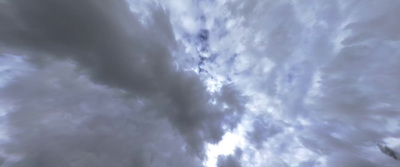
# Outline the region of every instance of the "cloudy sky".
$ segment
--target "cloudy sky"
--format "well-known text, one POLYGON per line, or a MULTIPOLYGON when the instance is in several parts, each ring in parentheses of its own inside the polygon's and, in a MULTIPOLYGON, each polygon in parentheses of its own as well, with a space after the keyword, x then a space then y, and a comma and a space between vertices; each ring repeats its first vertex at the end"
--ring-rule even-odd
POLYGON ((400 1, 395 0, 149 0, 0 0, 0 166, 5 167, 289 167, 400 167, 400 162, 384 155, 377 146, 378 142, 400 151, 400 18, 400 1))

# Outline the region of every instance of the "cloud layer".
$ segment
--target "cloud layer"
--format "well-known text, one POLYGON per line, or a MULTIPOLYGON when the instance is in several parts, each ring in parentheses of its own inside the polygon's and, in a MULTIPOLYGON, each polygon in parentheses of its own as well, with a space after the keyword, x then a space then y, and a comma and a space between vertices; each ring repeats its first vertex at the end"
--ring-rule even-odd
POLYGON ((2 47, 6 53, 17 55, 26 55, 25 59, 31 63, 33 69, 37 71, 18 77, 2 90, 2 98, 12 106, 6 117, 10 140, 6 144, 6 154, 15 154, 24 158, 17 165, 24 166, 67 166, 75 164, 79 166, 174 166, 190 166, 202 163, 194 163, 204 158, 204 143, 209 142, 214 143, 219 141, 226 130, 234 128, 243 109, 239 94, 235 93, 234 86, 225 86, 220 93, 211 94, 193 72, 186 72, 176 68, 173 64, 173 51, 177 46, 167 12, 160 7, 151 7, 147 24, 143 24, 130 10, 128 3, 109 1, 86 1, 82 2, 62 1, 23 1, 7 1, 2 4, 2 15, 1 22, 5 25, 0 32, 2 47), (114 95, 115 99, 100 92, 91 92, 91 85, 71 83, 81 77, 85 77, 106 89, 123 92, 123 95, 114 95), (71 63, 70 69, 51 69, 55 62, 71 63), (172 162, 167 162, 152 154, 160 154, 172 162), (81 154, 82 163, 77 162, 75 154, 81 154), (78 73, 63 79, 64 73, 78 73), (113 102, 117 100, 129 99, 133 102, 113 102), (149 122, 155 129, 140 124, 149 122), (155 150, 147 151, 146 145, 150 145, 155 150), (65 122, 60 127, 56 125, 58 121, 65 122), (186 155, 180 160, 178 153, 186 155), (157 140, 165 139, 158 146, 157 140), (157 147, 169 147, 163 151, 157 147), (147 119, 146 114, 155 117, 147 119), (172 130, 164 129, 172 125, 172 130), (24 83, 32 83, 25 87, 24 83), (56 118, 49 118, 54 114, 56 118))
POLYGON ((399 15, 400 3, 393 0, 374 1, 370 0, 336 0, 325 2, 316 0, 296 1, 291 0, 273 1, 250 0, 158 1, 131 0, 127 1, 5 0, 0 3, 0 61, 0 105, 2 130, 0 163, 11 166, 203 166, 214 157, 215 166, 328 166, 399 166, 397 162, 382 154, 375 144, 384 143, 395 149, 400 146, 399 135, 399 73, 399 44, 400 24, 395 17, 399 15), (207 146, 228 139, 223 137, 227 132, 240 137, 240 142, 233 144, 231 154, 208 157, 211 153, 207 146))

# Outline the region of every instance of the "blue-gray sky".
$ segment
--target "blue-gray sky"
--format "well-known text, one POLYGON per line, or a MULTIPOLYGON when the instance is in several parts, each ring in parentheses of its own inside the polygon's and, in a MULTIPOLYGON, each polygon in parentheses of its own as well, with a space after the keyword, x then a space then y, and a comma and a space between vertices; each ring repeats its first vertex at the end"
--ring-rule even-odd
POLYGON ((400 148, 400 42, 400 22, 397 17, 400 13, 400 2, 395 0, 303 0, 175 0, 129 0, 123 1, 101 0, 1 0, 0 5, 0 166, 11 167, 107 167, 111 166, 170 167, 182 166, 231 167, 314 167, 358 167, 374 166, 394 167, 400 163, 381 153, 376 143, 386 144, 395 150, 400 148))

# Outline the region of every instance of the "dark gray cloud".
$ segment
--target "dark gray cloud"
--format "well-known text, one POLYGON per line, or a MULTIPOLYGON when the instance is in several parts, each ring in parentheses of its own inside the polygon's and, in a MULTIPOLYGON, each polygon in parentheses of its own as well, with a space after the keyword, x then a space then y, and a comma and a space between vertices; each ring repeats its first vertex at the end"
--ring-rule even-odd
MULTIPOLYGON (((193 153, 202 159, 204 152, 204 143, 209 142, 214 143, 219 141, 226 130, 234 127, 239 120, 243 107, 239 95, 232 86, 224 87, 222 93, 213 95, 207 92, 202 82, 194 73, 181 71, 173 67, 173 51, 177 46, 168 13, 161 7, 151 7, 145 24, 129 10, 128 4, 123 1, 87 1, 15 0, 1 2, 0 7, 0 31, 0 44, 2 52, 18 55, 27 55, 27 59, 39 69, 46 68, 54 61, 68 61, 76 65, 77 71, 82 75, 87 76, 93 81, 108 88, 113 88, 125 92, 127 97, 142 100, 146 107, 142 112, 155 114, 155 117, 165 118, 179 133, 187 144, 177 143, 178 152, 182 147, 189 153, 193 153), (217 104, 210 103, 216 98, 217 104), (228 108, 223 107, 218 104, 225 104, 228 108)), ((58 134, 59 129, 51 129, 53 125, 49 123, 49 129, 35 121, 24 120, 42 116, 47 117, 51 113, 68 112, 75 109, 66 106, 76 106, 81 97, 83 102, 89 100, 87 110, 97 110, 97 103, 108 103, 108 100, 91 101, 93 97, 88 97, 74 90, 76 85, 69 85, 63 81, 54 85, 62 84, 79 94, 56 93, 46 87, 40 87, 39 71, 28 79, 14 83, 2 92, 2 99, 23 102, 18 104, 19 108, 7 117, 12 141, 18 138, 17 147, 9 150, 23 154, 27 157, 21 162, 21 166, 52 166, 57 162, 67 165, 75 161, 62 154, 72 155, 79 148, 99 155, 85 155, 90 166, 98 163, 107 166, 128 166, 131 158, 137 166, 159 166, 147 163, 154 161, 142 159, 143 149, 132 145, 142 145, 152 133, 144 133, 142 138, 136 136, 142 132, 131 129, 130 117, 142 117, 133 113, 117 113, 113 116, 101 116, 102 107, 98 108, 100 116, 88 114, 87 118, 76 134, 71 130, 70 134, 58 134), (23 83, 38 82, 37 84, 20 89, 23 83), (51 146, 41 148, 41 145, 60 140, 51 146), (60 100, 51 100, 51 96, 60 97, 60 100), (31 127, 38 131, 31 131, 26 127, 31 127), (44 103, 45 99, 49 99, 49 105, 44 103), (122 146, 130 140, 129 146, 122 146), (38 101, 32 100, 38 95, 38 101), (105 153, 113 157, 108 159, 105 153), (137 137, 131 139, 129 134, 137 137), (118 133, 120 127, 123 134, 118 133), (23 150, 25 146, 31 148, 23 150), (121 165, 114 164, 120 161, 121 165), (119 119, 129 119, 124 121, 119 119)), ((166 144, 167 149, 177 149, 166 144)), ((67 121, 76 120, 72 118, 67 121)))
POLYGON ((2 8, 7 8, 2 15, 6 15, 9 9, 15 14, 1 21, 4 26, 0 32, 2 46, 9 49, 20 50, 24 53, 31 54, 34 60, 42 61, 43 56, 48 56, 66 59, 71 59, 77 62, 96 79, 105 82, 110 85, 131 89, 145 94, 157 88, 154 81, 157 75, 162 76, 171 72, 169 47, 174 43, 173 33, 169 24, 167 14, 161 9, 155 9, 151 16, 154 21, 154 30, 147 30, 130 11, 126 3, 106 1, 87 1, 83 2, 61 1, 28 1, 21 0, 17 1, 7 1, 2 4, 2 8))
POLYGON ((218 159, 217 166, 220 167, 241 167, 240 162, 241 161, 234 156, 230 155, 227 156, 219 156, 218 159))
POLYGON ((240 162, 240 161, 242 157, 243 151, 241 149, 237 148, 236 147, 235 154, 231 155, 225 155, 227 156, 222 155, 218 156, 217 167, 240 167, 242 166, 240 162))
POLYGON ((201 166, 201 160, 188 153, 185 147, 186 141, 177 133, 175 128, 166 120, 158 116, 149 109, 151 101, 141 98, 133 99, 124 97, 126 93, 94 83, 77 71, 75 66, 68 62, 53 62, 40 69, 33 68, 16 77, 6 86, 1 89, 0 95, 3 106, 12 106, 6 116, 8 136, 9 140, 0 143, 2 150, 7 154, 6 165, 28 167, 73 166, 81 167, 88 166, 201 166), (21 156, 21 160, 13 159, 13 156, 21 156))

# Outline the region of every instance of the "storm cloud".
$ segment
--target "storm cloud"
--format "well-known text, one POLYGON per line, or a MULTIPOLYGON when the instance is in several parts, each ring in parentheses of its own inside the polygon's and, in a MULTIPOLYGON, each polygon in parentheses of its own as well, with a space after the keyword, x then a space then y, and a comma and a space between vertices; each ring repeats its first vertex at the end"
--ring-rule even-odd
MULTIPOLYGON (((219 141, 226 130, 235 126, 239 119, 229 119, 230 115, 240 115, 242 109, 240 101, 232 101, 236 96, 226 98, 223 91, 220 95, 210 93, 196 75, 192 72, 186 72, 176 68, 173 64, 173 51, 177 46, 169 19, 168 12, 160 7, 151 8, 147 24, 142 23, 130 10, 128 3, 121 1, 22 1, 2 1, 1 20, 0 42, 4 53, 15 55, 23 55, 35 72, 18 77, 2 90, 2 98, 13 106, 6 117, 11 144, 6 144, 7 154, 16 154, 25 157, 17 164, 21 166, 68 166, 79 162, 71 156, 81 154, 82 166, 176 166, 174 160, 180 161, 172 152, 189 153, 188 163, 184 159, 182 164, 196 162, 191 160, 204 158, 204 144, 208 142, 215 143, 219 141), (114 99, 99 92, 84 92, 91 86, 84 83, 70 83, 81 77, 85 77, 106 89, 124 93, 120 95, 116 94, 114 99), (69 63, 72 69, 52 69, 55 62, 69 63), (155 150, 146 153, 146 144, 154 145, 148 147, 169 147, 166 152, 155 150), (157 121, 155 130, 129 118, 150 122, 157 121), (145 154, 161 154, 170 158, 172 163, 164 164, 160 158, 145 154), (65 123, 64 127, 57 127, 50 116, 54 114, 59 116, 60 124, 65 123), (175 146, 167 140, 159 145, 148 137, 156 140, 167 139, 173 137, 184 141, 171 139, 175 146), (81 73, 65 78, 60 78, 70 71, 81 73), (115 99, 128 99, 132 101, 119 104, 115 99), (170 125, 174 127, 169 132, 162 127, 170 125), (218 104, 226 104, 229 108, 221 108, 218 104), (165 133, 173 136, 156 136, 165 133), (148 120, 146 115, 154 115, 148 120), (215 98, 216 104, 210 103, 215 98), (23 83, 31 83, 25 87, 23 83), (103 103, 103 107, 95 103, 103 103), (141 105, 144 109, 136 109, 141 105), (43 120, 48 125, 42 125, 43 120), (230 124, 225 129, 225 124, 230 124)), ((226 90, 235 89, 230 85, 226 90)))
POLYGON ((381 153, 376 144, 386 145, 396 151, 400 148, 399 131, 400 72, 399 15, 400 3, 393 0, 334 0, 325 2, 317 0, 294 1, 230 0, 175 1, 159 0, 152 1, 140 0, 115 1, 104 0, 2 0, 0 5, 0 163, 4 166, 38 167, 57 166, 231 166, 260 166, 264 167, 295 166, 399 166, 398 162, 381 153))

